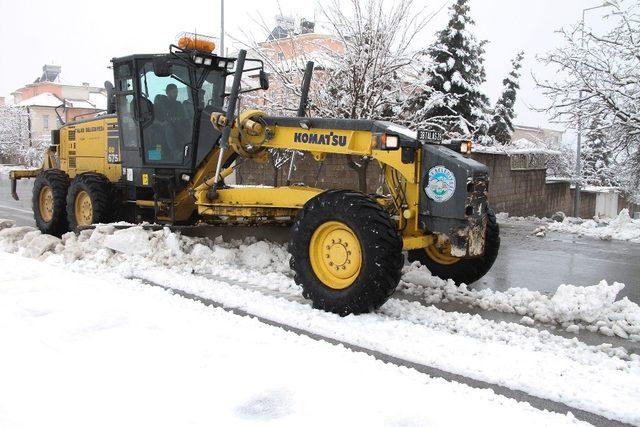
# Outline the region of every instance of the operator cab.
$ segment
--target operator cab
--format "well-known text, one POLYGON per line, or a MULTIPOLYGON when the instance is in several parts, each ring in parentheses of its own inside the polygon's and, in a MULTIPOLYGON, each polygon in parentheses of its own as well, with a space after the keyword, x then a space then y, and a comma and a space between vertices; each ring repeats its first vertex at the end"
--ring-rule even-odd
MULTIPOLYGON (((178 45, 171 45, 168 54, 139 54, 113 59, 115 108, 118 119, 123 175, 125 197, 133 201, 143 195, 156 198, 158 192, 163 192, 164 199, 185 187, 198 167, 218 143, 221 135, 211 124, 210 117, 212 112, 224 112, 227 77, 234 74, 235 58, 220 57, 212 53, 215 48, 213 40, 204 36, 184 33, 179 36, 178 45)), ((241 92, 266 88, 262 61, 250 60, 258 62, 258 66, 243 71, 259 71, 261 87, 248 89, 241 92)))

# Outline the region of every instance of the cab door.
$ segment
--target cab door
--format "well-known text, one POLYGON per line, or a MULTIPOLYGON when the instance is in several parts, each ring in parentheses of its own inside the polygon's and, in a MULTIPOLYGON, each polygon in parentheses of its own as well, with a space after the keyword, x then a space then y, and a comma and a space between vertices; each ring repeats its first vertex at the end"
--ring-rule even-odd
POLYGON ((139 109, 140 115, 139 122, 142 138, 142 161, 145 166, 155 168, 190 169, 194 145, 194 125, 196 108, 194 104, 190 70, 182 63, 173 63, 170 67, 170 76, 158 76, 154 70, 154 63, 152 59, 141 60, 136 62, 137 74, 137 84, 139 88, 139 109))
POLYGON ((134 182, 134 169, 139 170, 142 166, 142 152, 140 132, 139 115, 137 110, 136 89, 136 85, 134 75, 134 62, 131 60, 114 64, 115 91, 119 133, 120 135, 122 154, 122 172, 124 180, 134 182))

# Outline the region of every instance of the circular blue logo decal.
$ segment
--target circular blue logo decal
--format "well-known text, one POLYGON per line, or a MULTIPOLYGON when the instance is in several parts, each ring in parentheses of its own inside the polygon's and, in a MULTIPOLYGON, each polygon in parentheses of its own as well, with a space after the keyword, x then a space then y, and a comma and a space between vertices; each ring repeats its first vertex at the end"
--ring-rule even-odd
POLYGON ((454 194, 456 187, 456 179, 452 172, 444 166, 439 165, 431 168, 428 173, 428 182, 425 191, 428 197, 439 203, 449 200, 454 194))

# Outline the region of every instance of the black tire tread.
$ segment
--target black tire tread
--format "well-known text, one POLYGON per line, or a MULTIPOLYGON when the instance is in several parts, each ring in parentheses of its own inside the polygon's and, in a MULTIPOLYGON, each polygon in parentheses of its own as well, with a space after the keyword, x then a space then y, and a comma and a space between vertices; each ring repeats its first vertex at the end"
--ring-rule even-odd
POLYGON ((75 216, 75 199, 78 193, 83 190, 87 192, 91 199, 93 207, 93 223, 107 223, 112 221, 113 217, 113 186, 105 176, 95 173, 84 173, 76 176, 72 181, 67 196, 67 219, 71 230, 76 230, 78 225, 75 216))
POLYGON ((291 254, 290 265, 294 273, 294 280, 303 290, 303 295, 311 300, 315 308, 343 315, 365 313, 380 307, 394 292, 400 279, 403 264, 402 249, 402 239, 396 228, 396 224, 385 210, 371 198, 363 194, 349 190, 328 190, 309 200, 298 214, 291 230, 289 249, 291 254), (351 286, 343 290, 330 289, 317 279, 310 265, 308 250, 310 237, 320 223, 331 220, 346 222, 358 235, 363 250, 363 263, 361 274, 351 286), (368 270, 367 277, 363 276, 364 270, 368 270))
POLYGON ((69 184, 69 177, 64 171, 57 169, 48 169, 41 172, 36 178, 34 183, 32 201, 32 208, 37 228, 43 233, 60 237, 69 230, 66 214, 66 200, 69 184), (43 186, 49 186, 52 190, 54 205, 53 219, 49 222, 45 222, 41 216, 39 204, 39 198, 40 192, 43 186))

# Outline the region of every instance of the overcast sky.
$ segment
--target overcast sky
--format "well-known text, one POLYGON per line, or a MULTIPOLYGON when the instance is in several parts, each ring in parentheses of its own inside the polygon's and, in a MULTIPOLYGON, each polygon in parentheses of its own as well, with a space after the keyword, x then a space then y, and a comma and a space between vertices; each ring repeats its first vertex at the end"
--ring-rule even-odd
MULTIPOLYGON (((220 0, 193 0, 183 1, 111 0, 107 2, 84 0, 37 1, 0 0, 0 42, 0 96, 5 96, 39 76, 43 64, 50 63, 62 66, 62 78, 69 83, 89 82, 101 86, 106 79, 112 80, 111 70, 107 68, 111 58, 134 53, 164 53, 178 32, 195 30, 199 33, 220 35, 220 0)), ((510 71, 510 61, 520 49, 526 53, 517 105, 517 123, 535 126, 549 124, 545 116, 529 108, 544 105, 544 98, 535 87, 531 74, 541 78, 552 78, 554 74, 534 59, 539 55, 560 45, 561 41, 555 30, 575 24, 580 18, 584 8, 602 4, 600 0, 471 0, 471 13, 477 24, 473 30, 477 38, 489 40, 485 60, 487 79, 484 89, 493 103, 499 95, 504 75, 510 71)), ((253 0, 231 1, 225 3, 226 29, 229 36, 239 38, 254 26, 253 21, 259 14, 271 21, 281 8, 283 12, 297 17, 320 18, 316 2, 297 0, 253 0)), ((433 39, 433 34, 447 24, 448 12, 446 7, 431 22, 419 41, 427 46, 433 39)), ((603 18, 606 8, 587 12, 587 24, 595 29, 604 28, 603 18)), ((442 0, 423 1, 416 0, 416 4, 426 4, 434 11, 453 2, 442 0)))

